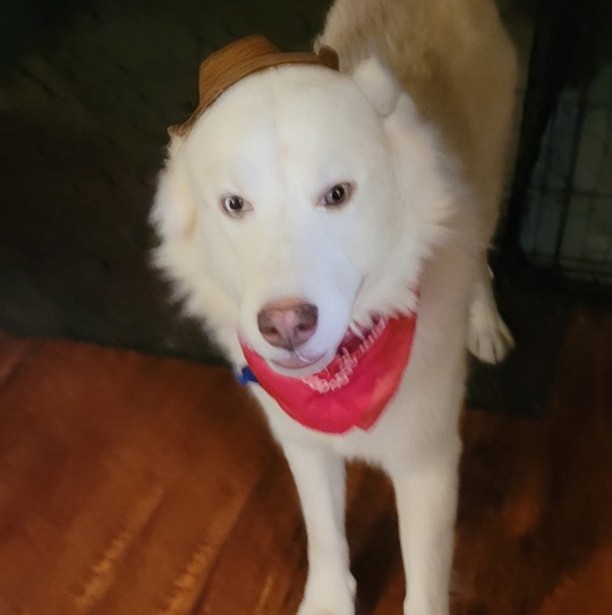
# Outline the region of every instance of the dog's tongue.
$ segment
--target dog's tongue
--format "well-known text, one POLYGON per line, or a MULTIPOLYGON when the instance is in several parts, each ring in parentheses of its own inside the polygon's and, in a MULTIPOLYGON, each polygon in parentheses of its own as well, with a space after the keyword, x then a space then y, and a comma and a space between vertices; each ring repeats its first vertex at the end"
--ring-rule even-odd
POLYGON ((322 432, 340 434, 355 427, 367 430, 374 425, 396 392, 410 356, 416 323, 416 314, 391 319, 381 318, 375 321, 371 329, 359 336, 349 330, 332 361, 324 370, 302 379, 282 375, 273 370, 262 357, 241 341, 242 350, 248 365, 260 384, 290 417, 308 428, 322 432))

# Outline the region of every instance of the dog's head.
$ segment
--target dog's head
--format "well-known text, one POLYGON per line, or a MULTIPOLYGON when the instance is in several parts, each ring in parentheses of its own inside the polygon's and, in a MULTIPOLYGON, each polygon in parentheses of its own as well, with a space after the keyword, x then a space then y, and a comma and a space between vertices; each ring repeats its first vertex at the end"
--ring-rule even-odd
POLYGON ((443 238, 453 199, 433 131, 420 119, 411 101, 388 71, 374 57, 364 61, 349 75, 334 70, 332 53, 320 60, 313 54, 288 54, 289 62, 263 39, 247 39, 202 64, 199 107, 186 124, 172 129, 166 169, 162 172, 152 218, 162 241, 155 260, 175 282, 192 313, 210 320, 213 329, 231 331, 279 371, 297 376, 317 372, 331 361, 348 330, 369 327, 373 317, 413 310, 421 265, 435 244, 443 238))

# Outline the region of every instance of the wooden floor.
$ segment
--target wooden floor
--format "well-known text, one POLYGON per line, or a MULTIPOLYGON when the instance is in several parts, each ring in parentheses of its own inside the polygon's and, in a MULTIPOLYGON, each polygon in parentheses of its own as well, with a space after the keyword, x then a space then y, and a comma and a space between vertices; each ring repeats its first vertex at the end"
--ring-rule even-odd
MULTIPOLYGON (((0 334, 0 615, 292 615, 299 601, 305 575, 304 534, 290 476, 254 405, 225 370, 84 345, 55 341, 19 340, 0 334)), ((522 419, 470 409, 464 419, 465 450, 457 536, 453 615, 609 615, 612 611, 612 316, 579 310, 572 320, 558 369, 555 388, 546 420, 522 419)), ((400 613, 403 584, 392 495, 387 480, 372 471, 357 466, 350 471, 348 522, 355 574, 359 583, 359 613, 392 615, 400 613)))

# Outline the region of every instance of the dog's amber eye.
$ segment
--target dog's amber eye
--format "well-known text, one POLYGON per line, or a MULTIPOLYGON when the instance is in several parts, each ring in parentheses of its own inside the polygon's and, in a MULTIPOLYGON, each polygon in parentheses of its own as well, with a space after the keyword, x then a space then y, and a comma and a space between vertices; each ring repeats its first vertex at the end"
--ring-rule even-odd
POLYGON ((227 214, 233 217, 239 217, 247 211, 251 210, 252 208, 249 202, 239 195, 227 195, 221 198, 222 207, 227 214))
POLYGON ((351 196, 351 186, 347 181, 333 186, 324 196, 322 200, 322 205, 329 207, 336 207, 344 204, 351 196))

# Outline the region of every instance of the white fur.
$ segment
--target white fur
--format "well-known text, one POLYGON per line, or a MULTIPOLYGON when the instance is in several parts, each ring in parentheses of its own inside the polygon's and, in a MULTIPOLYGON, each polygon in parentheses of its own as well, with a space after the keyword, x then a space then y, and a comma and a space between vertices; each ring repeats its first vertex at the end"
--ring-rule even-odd
MULTIPOLYGON (((288 460, 296 482, 308 533, 309 575, 299 615, 354 615, 354 582, 350 574, 344 527, 344 459, 361 458, 386 470, 396 489, 402 548, 409 589, 403 610, 406 615, 447 615, 460 444, 457 426, 466 376, 465 349, 468 342, 486 358, 495 359, 506 331, 495 309, 483 261, 495 202, 499 195, 510 103, 497 93, 504 106, 487 117, 485 100, 478 112, 495 139, 504 141, 497 149, 487 142, 479 162, 466 157, 461 145, 427 107, 416 79, 400 72, 374 31, 371 43, 358 40, 370 27, 359 23, 360 12, 384 12, 390 24, 409 12, 420 19, 430 11, 431 27, 466 28, 439 19, 440 0, 385 0, 380 2, 339 0, 331 11, 322 40, 340 50, 345 74, 310 66, 284 66, 249 76, 226 91, 185 136, 173 136, 151 218, 162 240, 154 261, 173 281, 189 312, 201 318, 237 369, 244 363, 238 341, 239 332, 265 359, 282 359, 289 351, 270 346, 257 330, 257 313, 268 301, 288 297, 305 298, 319 307, 319 325, 301 354, 323 357, 311 371, 326 365, 351 323, 367 323, 373 313, 392 315, 414 309, 418 290, 418 327, 411 360, 398 392, 376 425, 368 432, 353 430, 339 437, 313 432, 292 421, 258 385, 252 387, 288 460), (349 182, 355 187, 349 203, 334 211, 321 205, 321 196, 338 182, 349 182), (223 195, 240 194, 252 208, 237 220, 227 215, 219 204, 223 195), (480 165, 489 165, 493 180, 479 181, 480 165), (503 115, 495 125, 493 114, 503 115)), ((508 44, 485 0, 455 0, 452 4, 463 16, 482 4, 486 38, 491 47, 508 44)), ((416 67, 420 58, 407 52, 397 52, 416 67)), ((458 123, 468 119, 452 108, 452 95, 448 101, 458 123)), ((513 71, 512 59, 495 66, 513 71)), ((508 75, 507 95, 511 94, 513 74, 508 75)))

